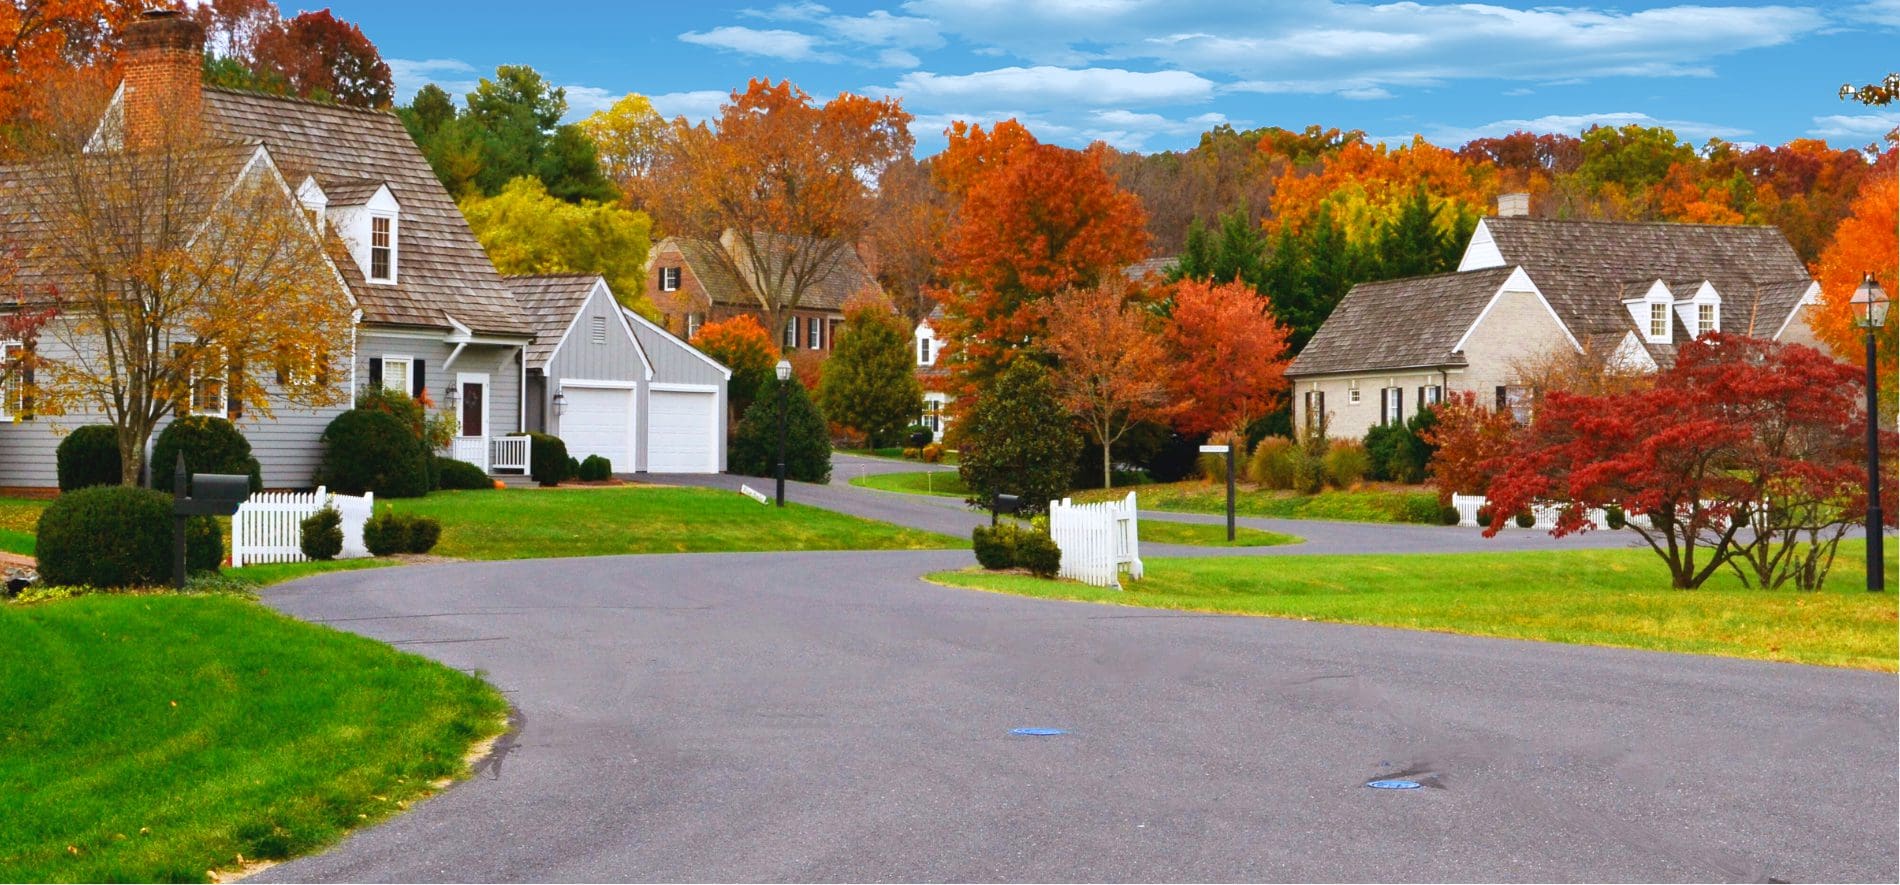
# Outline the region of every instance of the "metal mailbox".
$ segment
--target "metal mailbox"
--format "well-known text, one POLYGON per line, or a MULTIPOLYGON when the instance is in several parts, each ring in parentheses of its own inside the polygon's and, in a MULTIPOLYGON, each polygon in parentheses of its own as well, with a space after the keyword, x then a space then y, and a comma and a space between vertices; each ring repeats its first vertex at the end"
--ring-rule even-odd
POLYGON ((181 515, 233 515, 250 494, 250 477, 242 475, 196 474, 190 478, 191 497, 187 498, 177 498, 174 512, 181 515))

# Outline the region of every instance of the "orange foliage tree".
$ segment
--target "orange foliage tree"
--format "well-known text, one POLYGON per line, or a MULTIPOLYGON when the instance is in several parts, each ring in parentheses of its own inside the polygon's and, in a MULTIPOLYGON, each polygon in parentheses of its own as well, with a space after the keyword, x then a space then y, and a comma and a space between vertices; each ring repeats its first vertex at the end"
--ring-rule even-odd
POLYGON ((1140 200, 1118 188, 1105 170, 1100 150, 1081 152, 1031 141, 1019 125, 1007 121, 988 136, 978 127, 953 127, 940 176, 963 199, 940 256, 938 299, 944 308, 945 357, 960 393, 975 392, 1026 348, 1038 348, 1046 336, 1047 312, 1040 307, 1064 288, 1090 288, 1145 256, 1148 240, 1140 200))
POLYGON ((1047 304, 1048 348, 1058 361, 1053 377, 1061 402, 1085 424, 1092 438, 1102 447, 1103 488, 1112 487, 1112 448, 1135 424, 1164 419, 1174 410, 1169 398, 1167 349, 1161 335, 1153 327, 1153 316, 1134 300, 1130 285, 1117 274, 1092 287, 1064 289, 1047 304))
MULTIPOLYGON (((1896 219, 1900 217, 1900 194, 1896 194, 1895 150, 1888 150, 1878 165, 1878 173, 1863 183, 1850 216, 1836 227, 1833 238, 1818 261, 1814 272, 1822 288, 1820 305, 1808 313, 1814 333, 1841 358, 1854 365, 1865 367, 1864 331, 1856 325, 1849 300, 1866 273, 1871 271, 1890 297, 1900 297, 1900 274, 1896 267, 1900 244, 1900 231, 1896 231, 1896 219)), ((1896 344, 1900 339, 1900 320, 1891 316, 1877 338, 1877 366, 1882 377, 1890 381, 1896 376, 1896 344)))
POLYGON ((84 71, 105 80, 115 80, 116 58, 124 29, 148 7, 168 5, 140 0, 18 0, 0 8, 0 124, 19 125, 35 115, 35 90, 46 82, 84 71))
POLYGON ((1275 320, 1266 301, 1244 283, 1183 280, 1172 287, 1174 305, 1166 336, 1173 362, 1171 390, 1179 405, 1173 425, 1184 433, 1242 432, 1251 422, 1280 408, 1289 385, 1284 374, 1289 362, 1287 328, 1275 320))
POLYGON ((700 328, 691 343, 706 355, 730 369, 733 373, 728 386, 728 402, 732 416, 740 415, 756 396, 759 389, 773 379, 780 348, 752 314, 739 314, 724 320, 708 323, 700 328))
POLYGON ((1341 224, 1351 245, 1364 246, 1377 235, 1381 221, 1397 215, 1405 202, 1421 187, 1429 195, 1433 212, 1441 225, 1451 225, 1462 215, 1483 215, 1497 191, 1498 174, 1496 167, 1475 161, 1416 137, 1411 144, 1392 149, 1355 140, 1324 156, 1316 170, 1288 169, 1275 183, 1272 218, 1267 226, 1271 233, 1285 229, 1297 235, 1317 217, 1322 206, 1329 208, 1332 219, 1341 224), (1448 202, 1454 211, 1442 211, 1448 202))

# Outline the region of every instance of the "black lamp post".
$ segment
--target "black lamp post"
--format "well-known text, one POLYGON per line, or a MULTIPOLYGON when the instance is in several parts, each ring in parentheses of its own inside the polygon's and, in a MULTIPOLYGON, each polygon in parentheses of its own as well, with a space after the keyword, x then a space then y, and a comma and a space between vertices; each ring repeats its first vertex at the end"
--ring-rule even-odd
POLYGON ((1867 406, 1868 507, 1866 517, 1867 559, 1867 591, 1878 592, 1884 590, 1884 521, 1880 499, 1881 483, 1878 444, 1879 413, 1877 363, 1877 334, 1884 325, 1890 304, 1888 296, 1876 281, 1872 273, 1868 272, 1850 300, 1856 324, 1865 330, 1867 406))
POLYGON ((782 359, 776 365, 776 375, 778 382, 778 443, 776 473, 776 506, 783 507, 785 502, 787 427, 787 391, 792 372, 792 367, 788 360, 782 359))

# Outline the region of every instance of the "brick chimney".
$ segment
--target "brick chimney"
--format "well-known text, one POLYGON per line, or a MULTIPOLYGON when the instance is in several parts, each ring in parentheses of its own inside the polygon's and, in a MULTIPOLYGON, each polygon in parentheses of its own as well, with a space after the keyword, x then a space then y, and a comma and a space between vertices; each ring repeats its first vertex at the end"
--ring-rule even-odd
POLYGON ((204 29, 189 17, 173 9, 152 9, 126 28, 122 53, 124 95, 123 105, 126 146, 135 149, 156 147, 186 127, 195 127, 199 120, 202 91, 202 58, 205 39, 204 29))
POLYGON ((1497 217, 1522 217, 1530 215, 1530 196, 1527 192, 1500 194, 1497 198, 1497 217))

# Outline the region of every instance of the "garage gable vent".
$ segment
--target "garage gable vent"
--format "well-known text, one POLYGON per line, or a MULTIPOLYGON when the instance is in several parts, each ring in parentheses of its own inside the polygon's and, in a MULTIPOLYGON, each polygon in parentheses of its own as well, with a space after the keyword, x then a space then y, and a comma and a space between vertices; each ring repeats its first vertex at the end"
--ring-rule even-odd
POLYGON ((605 344, 607 341, 607 322, 605 317, 596 316, 592 318, 592 343, 597 344, 605 344))

